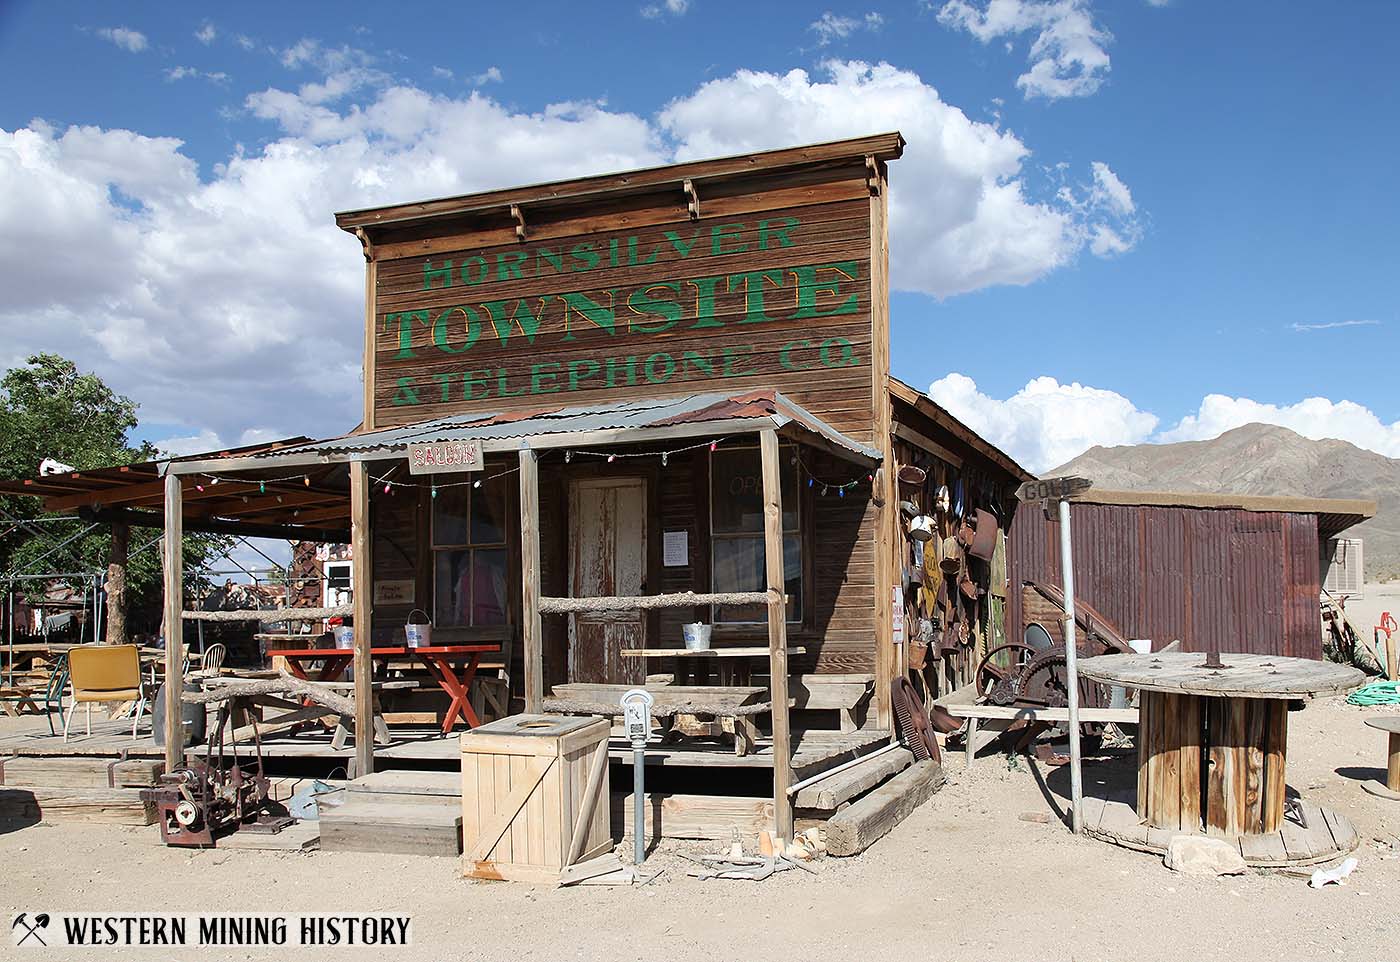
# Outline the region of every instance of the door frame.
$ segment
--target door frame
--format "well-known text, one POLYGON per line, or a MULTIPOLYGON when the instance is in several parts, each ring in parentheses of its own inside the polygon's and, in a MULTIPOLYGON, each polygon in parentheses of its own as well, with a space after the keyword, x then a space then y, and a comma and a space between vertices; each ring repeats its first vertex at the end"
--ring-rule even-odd
MULTIPOLYGON (((659 539, 652 537, 653 519, 658 515, 657 494, 657 474, 653 471, 630 471, 623 473, 591 471, 568 475, 564 478, 566 499, 564 545, 565 590, 569 597, 574 597, 575 547, 576 526, 579 520, 577 509, 579 488, 603 488, 638 482, 642 487, 641 507, 642 511, 642 576, 641 593, 647 594, 656 580, 657 561, 655 556, 659 539)), ((566 679, 574 681, 573 655, 576 637, 576 613, 567 615, 566 648, 566 679)), ((656 611, 641 611, 636 614, 640 628, 640 647, 647 647, 656 630, 656 611)), ((645 678, 647 664, 643 661, 642 672, 645 678)))

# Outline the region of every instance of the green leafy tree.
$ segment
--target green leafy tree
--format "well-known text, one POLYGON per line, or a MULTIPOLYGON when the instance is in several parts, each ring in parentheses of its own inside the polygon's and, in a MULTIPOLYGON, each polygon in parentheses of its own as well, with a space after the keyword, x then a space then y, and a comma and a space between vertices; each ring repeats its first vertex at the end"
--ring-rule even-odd
MULTIPOLYGON (((111 390, 96 374, 80 372, 74 362, 55 354, 38 354, 0 377, 0 479, 15 480, 38 475, 40 462, 49 457, 81 471, 151 460, 159 453, 147 442, 133 444, 128 435, 138 426, 137 403, 111 390)), ((39 498, 0 496, 0 584, 6 575, 105 572, 112 536, 106 524, 85 533, 89 522, 44 520, 44 508, 39 498)), ((132 531, 126 590, 130 625, 135 630, 153 630, 160 618, 161 562, 156 528, 132 531)), ((190 572, 208 555, 227 545, 229 538, 189 533, 185 539, 185 571, 190 572)), ((44 592, 44 581, 16 582, 16 588, 35 598, 44 592)), ((74 580, 74 587, 83 587, 81 579, 74 580)))

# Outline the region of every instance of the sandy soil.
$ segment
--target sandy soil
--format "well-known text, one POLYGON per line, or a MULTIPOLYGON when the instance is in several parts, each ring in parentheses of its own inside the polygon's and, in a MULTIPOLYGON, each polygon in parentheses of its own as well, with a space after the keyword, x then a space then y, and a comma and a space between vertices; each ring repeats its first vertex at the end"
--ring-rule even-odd
MULTIPOLYGON (((902 956, 955 960, 1238 959, 1400 959, 1400 805, 1363 793, 1358 780, 1381 777, 1385 736, 1360 724, 1365 711, 1330 699, 1291 716, 1289 782, 1304 795, 1348 814, 1361 834, 1360 867, 1346 885, 1312 891, 1303 878, 1261 873, 1207 880, 1180 877, 1152 857, 1069 835, 1057 821, 1032 821, 1063 807, 1067 773, 992 754, 965 772, 959 754, 948 759, 949 785, 861 858, 820 861, 818 877, 791 871, 763 883, 686 879, 683 861, 664 850, 652 860, 669 871, 647 887, 550 889, 506 883, 474 883, 458 878, 455 860, 327 853, 299 855, 222 850, 191 852, 160 847, 156 829, 40 824, 0 836, 0 900, 6 911, 411 913, 415 947, 396 950, 315 950, 315 958, 492 959, 662 959, 864 960, 902 956)), ((181 958, 283 958, 312 950, 231 952, 191 949, 181 958)), ((154 959, 165 955, 151 950, 85 952, 82 957, 154 959)), ((5 944, 0 957, 61 957, 55 952, 22 952, 5 944)))

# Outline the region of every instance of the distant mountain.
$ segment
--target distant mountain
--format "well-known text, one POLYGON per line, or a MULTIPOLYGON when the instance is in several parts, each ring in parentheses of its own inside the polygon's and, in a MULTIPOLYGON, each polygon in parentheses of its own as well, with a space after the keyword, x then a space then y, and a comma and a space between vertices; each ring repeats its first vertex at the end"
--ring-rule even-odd
POLYGON ((1310 440, 1286 428, 1256 423, 1236 428, 1208 441, 1105 447, 1098 446, 1044 475, 1073 474, 1093 479, 1098 487, 1126 490, 1216 491, 1242 494, 1376 500, 1378 507, 1376 518, 1346 531, 1343 536, 1364 538, 1365 577, 1370 582, 1400 575, 1400 461, 1336 440, 1310 440))

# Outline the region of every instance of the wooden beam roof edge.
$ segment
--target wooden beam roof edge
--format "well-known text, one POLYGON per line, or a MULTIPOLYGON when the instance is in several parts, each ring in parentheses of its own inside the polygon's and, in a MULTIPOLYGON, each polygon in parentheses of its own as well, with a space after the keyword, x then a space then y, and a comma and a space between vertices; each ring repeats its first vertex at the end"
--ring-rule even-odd
POLYGON ((729 156, 455 196, 335 213, 337 226, 351 233, 368 228, 393 225, 400 226, 418 221, 499 210, 507 214, 511 208, 533 204, 575 202, 602 194, 613 196, 651 192, 671 184, 683 194, 686 180, 697 184, 848 158, 863 162, 868 155, 884 161, 900 158, 905 142, 901 134, 893 131, 870 136, 729 156))

